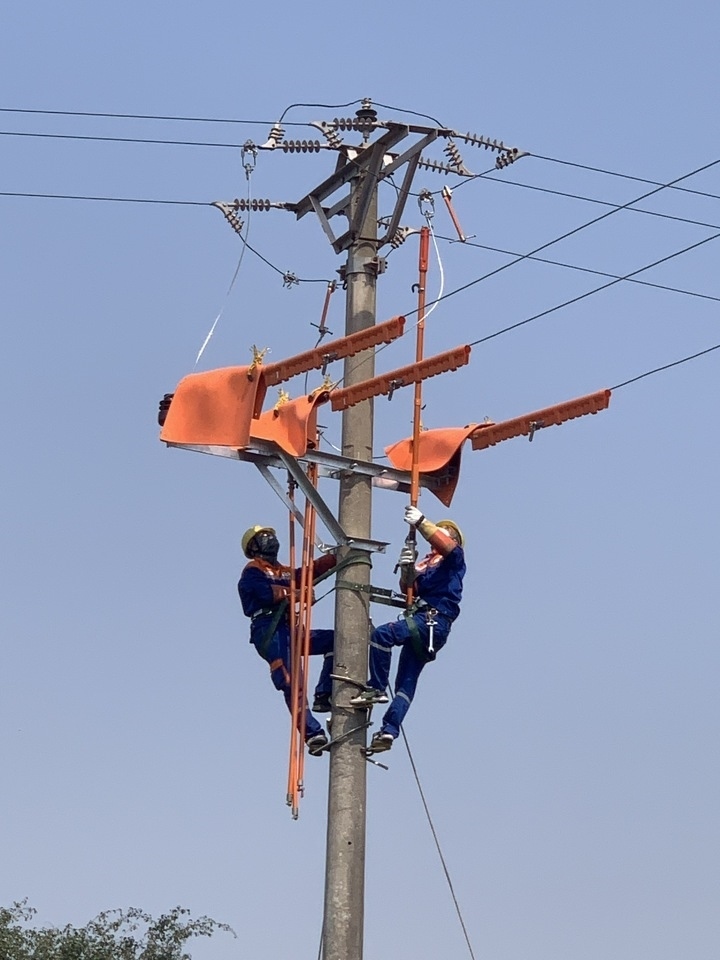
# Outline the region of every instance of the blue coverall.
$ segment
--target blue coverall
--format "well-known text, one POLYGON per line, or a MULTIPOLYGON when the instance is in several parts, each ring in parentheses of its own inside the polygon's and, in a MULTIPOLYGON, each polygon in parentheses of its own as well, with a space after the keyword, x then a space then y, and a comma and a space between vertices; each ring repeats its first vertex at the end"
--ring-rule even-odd
POLYGON ((389 733, 396 738, 415 694, 418 679, 425 665, 433 656, 428 652, 429 638, 427 619, 429 609, 436 610, 433 637, 434 652, 438 651, 446 644, 453 621, 459 616, 463 579, 466 569, 463 549, 457 544, 445 557, 434 551, 415 565, 414 593, 421 606, 410 615, 418 634, 409 626, 407 616, 373 629, 370 641, 369 669, 370 675, 369 686, 374 689, 384 691, 388 684, 393 646, 402 646, 395 683, 395 694, 383 718, 381 733, 389 733))
MULTIPOLYGON (((250 642, 261 657, 269 663, 272 681, 276 689, 282 692, 289 710, 291 709, 291 684, 290 629, 287 611, 281 618, 272 636, 267 636, 277 605, 290 589, 291 568, 256 557, 250 561, 243 570, 237 586, 244 613, 251 618, 250 642)), ((330 695, 332 686, 334 631, 330 629, 310 630, 310 655, 324 655, 324 662, 315 692, 316 697, 330 695)), ((324 731, 305 704, 304 718, 299 718, 298 726, 306 740, 324 731)), ((333 567, 337 561, 333 555, 325 555, 314 562, 313 579, 333 567)), ((300 569, 295 571, 296 584, 300 582, 300 569)))

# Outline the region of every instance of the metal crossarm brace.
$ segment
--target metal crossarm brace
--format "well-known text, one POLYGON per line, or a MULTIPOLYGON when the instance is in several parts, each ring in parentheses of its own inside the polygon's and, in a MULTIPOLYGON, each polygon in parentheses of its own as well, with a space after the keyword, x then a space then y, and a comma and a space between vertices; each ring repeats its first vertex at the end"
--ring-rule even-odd
POLYGON ((367 539, 355 538, 348 536, 335 518, 315 487, 309 481, 298 460, 283 451, 279 451, 278 455, 284 466, 294 479, 307 501, 311 503, 325 526, 338 544, 351 546, 357 549, 372 552, 385 552, 388 542, 367 539))
MULTIPOLYGON (((256 466, 258 470, 285 506, 291 512, 301 528, 304 529, 304 517, 300 510, 284 489, 264 463, 256 462, 256 466)), ((315 536, 314 541, 319 550, 326 546, 320 537, 315 536)))
MULTIPOLYGON (((387 231, 378 242, 378 248, 388 243, 392 243, 396 235, 420 157, 420 150, 406 152, 408 153, 402 156, 408 156, 407 166, 402 184, 399 190, 394 210, 389 222, 387 231)), ((397 161, 393 161, 389 168, 394 168, 397 161)))
MULTIPOLYGON (((410 129, 406 126, 398 124, 391 129, 371 145, 356 156, 352 164, 348 163, 345 164, 311 192, 293 206, 298 220, 312 210, 312 197, 321 202, 347 183, 357 174, 358 167, 364 164, 363 155, 373 156, 368 151, 378 151, 383 155, 397 143, 408 135, 410 129)), ((374 181, 370 186, 374 186, 374 181)))
MULTIPOLYGON (((309 450, 298 460, 302 463, 318 463, 321 477, 338 479, 350 473, 355 473, 386 482, 389 487, 407 493, 410 488, 410 476, 409 472, 387 467, 371 461, 353 460, 338 454, 309 450)), ((279 458, 277 445, 265 441, 253 440, 253 448, 238 448, 213 445, 200 445, 167 443, 167 447, 174 447, 195 452, 253 463, 262 463, 274 468, 283 469, 284 465, 279 458)), ((429 489, 437 489, 447 480, 446 476, 432 475, 421 475, 421 485, 429 489)))

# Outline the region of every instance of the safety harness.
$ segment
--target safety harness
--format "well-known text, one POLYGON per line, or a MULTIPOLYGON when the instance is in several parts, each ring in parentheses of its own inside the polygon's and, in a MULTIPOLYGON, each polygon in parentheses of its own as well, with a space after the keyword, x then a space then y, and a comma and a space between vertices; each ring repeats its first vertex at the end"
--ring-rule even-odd
POLYGON ((406 610, 403 615, 409 631, 412 644, 417 656, 426 662, 430 662, 436 658, 436 651, 434 645, 434 630, 438 622, 436 618, 438 611, 421 598, 416 598, 406 610), (420 613, 425 613, 425 622, 428 629, 428 644, 423 641, 415 616, 420 613))

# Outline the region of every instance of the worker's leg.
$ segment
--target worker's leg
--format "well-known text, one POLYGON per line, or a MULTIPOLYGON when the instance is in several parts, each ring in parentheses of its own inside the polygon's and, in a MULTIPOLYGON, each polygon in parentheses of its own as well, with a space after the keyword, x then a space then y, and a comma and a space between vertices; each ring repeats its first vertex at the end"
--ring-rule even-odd
POLYGON ((319 655, 324 657, 323 664, 315 690, 315 700, 328 698, 331 694, 332 684, 331 676, 333 669, 334 630, 329 629, 316 629, 311 631, 311 640, 310 651, 311 655, 319 655))
MULTIPOLYGON (((428 660, 425 650, 428 643, 428 631, 423 616, 415 618, 421 643, 418 643, 418 638, 410 637, 401 650, 395 684, 395 695, 383 718, 381 732, 391 733, 395 739, 399 734, 400 728, 414 698, 419 677, 428 660)), ((433 644, 436 654, 447 642, 447 632, 436 627, 434 633, 433 644)))
POLYGON ((393 646, 402 646, 409 640, 410 634, 406 622, 402 619, 381 625, 373 630, 370 641, 369 667, 370 677, 368 685, 375 690, 385 691, 388 684, 393 646))
MULTIPOLYGON (((273 684, 283 695, 289 711, 291 712, 291 690, 290 657, 289 630, 280 628, 275 634, 268 646, 265 658, 270 665, 271 677, 273 684)), ((322 732, 322 727, 309 711, 306 704, 304 712, 305 716, 304 734, 306 739, 322 732)), ((302 728, 302 715, 298 720, 298 729, 302 728)))

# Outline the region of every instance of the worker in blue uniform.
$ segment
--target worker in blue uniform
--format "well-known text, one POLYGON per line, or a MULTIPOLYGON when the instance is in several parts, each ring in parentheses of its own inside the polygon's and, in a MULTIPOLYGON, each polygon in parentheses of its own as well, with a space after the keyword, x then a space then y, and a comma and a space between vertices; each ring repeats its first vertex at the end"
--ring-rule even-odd
MULTIPOLYGON (((291 710, 291 671, 289 601, 292 570, 278 562, 279 543, 274 527, 254 526, 246 531, 242 539, 242 549, 249 561, 243 570, 238 583, 238 590, 244 613, 251 619, 250 642, 262 658, 268 662, 274 687, 283 693, 287 707, 291 710)), ((330 698, 332 683, 334 631, 330 629, 313 629, 310 638, 310 654, 323 656, 324 660, 314 697, 313 710, 318 713, 331 712, 330 698)), ((300 716, 299 725, 311 755, 318 755, 329 741, 321 726, 305 704, 304 717, 300 716)), ((336 565, 335 555, 327 554, 313 562, 313 580, 336 565)), ((301 569, 294 570, 295 583, 299 586, 301 569)))
POLYGON ((466 571, 463 547, 464 539, 460 529, 454 521, 444 519, 436 524, 428 520, 416 506, 407 506, 403 519, 429 542, 432 551, 417 562, 417 552, 411 539, 407 539, 400 556, 400 586, 403 591, 412 590, 413 602, 402 618, 374 629, 370 638, 369 668, 370 678, 366 688, 349 702, 354 706, 361 708, 388 702, 387 690, 393 646, 401 647, 393 699, 383 718, 381 729, 373 736, 369 749, 372 753, 390 750, 414 697, 419 677, 423 669, 446 644, 452 624, 459 615, 463 578, 466 571))

